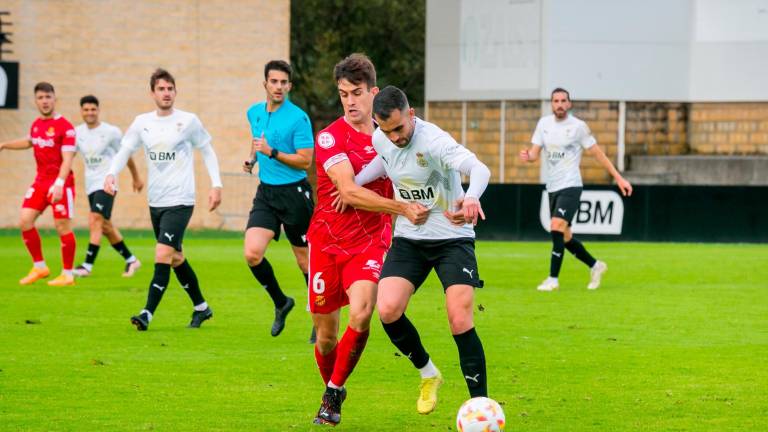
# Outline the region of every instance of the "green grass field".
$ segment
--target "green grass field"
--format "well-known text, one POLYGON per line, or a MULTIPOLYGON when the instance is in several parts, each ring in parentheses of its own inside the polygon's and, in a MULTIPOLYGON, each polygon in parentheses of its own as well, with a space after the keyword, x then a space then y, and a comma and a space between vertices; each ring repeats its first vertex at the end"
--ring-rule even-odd
MULTIPOLYGON (((586 243, 592 252, 610 265, 601 289, 587 291, 588 270, 569 255, 564 264, 560 292, 539 293, 534 288, 548 272, 548 243, 479 242, 477 248, 485 288, 477 292, 476 326, 486 348, 491 396, 504 405, 508 431, 768 431, 768 245, 586 243)), ((147 234, 129 233, 127 243, 145 264, 134 279, 121 279, 121 259, 109 246, 102 246, 94 275, 72 287, 54 289, 41 282, 24 288, 16 283, 31 265, 18 234, 9 230, 0 235, 0 430, 60 431, 220 430, 281 431, 324 429, 311 425, 323 388, 308 341, 310 316, 298 307, 290 316, 285 332, 278 338, 268 336, 274 312, 264 291, 256 285, 241 256, 242 244, 238 236, 188 233, 184 247, 216 316, 199 330, 185 329, 191 313, 191 303, 174 279, 147 333, 138 333, 128 321, 143 305, 152 271, 153 243, 147 234)), ((454 431, 456 411, 467 395, 444 311, 442 291, 433 275, 412 301, 409 315, 446 380, 436 412, 420 417, 415 410, 419 375, 405 358, 397 355, 376 319, 364 357, 348 382, 349 393, 339 431, 454 431)), ((284 288, 302 304, 306 300, 301 277, 286 242, 271 245, 268 255, 284 288)), ((58 239, 49 234, 43 238, 47 261, 55 273, 60 269, 58 239)), ((78 235, 78 263, 88 238, 78 235)))

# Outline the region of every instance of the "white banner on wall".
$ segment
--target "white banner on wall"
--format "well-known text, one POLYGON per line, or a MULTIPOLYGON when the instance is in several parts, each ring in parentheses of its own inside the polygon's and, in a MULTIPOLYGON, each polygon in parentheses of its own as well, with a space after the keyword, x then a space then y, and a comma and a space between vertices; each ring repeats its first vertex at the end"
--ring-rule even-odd
MULTIPOLYGON (((576 234, 589 234, 620 235, 622 230, 624 210, 622 198, 617 192, 605 190, 588 190, 582 192, 579 209, 572 222, 572 231, 576 234)), ((549 205, 549 198, 547 192, 543 191, 541 196, 540 219, 542 227, 549 232, 551 219, 549 205)))
POLYGON ((540 52, 540 7, 539 0, 462 0, 460 16, 460 90, 522 90, 539 89, 540 52))

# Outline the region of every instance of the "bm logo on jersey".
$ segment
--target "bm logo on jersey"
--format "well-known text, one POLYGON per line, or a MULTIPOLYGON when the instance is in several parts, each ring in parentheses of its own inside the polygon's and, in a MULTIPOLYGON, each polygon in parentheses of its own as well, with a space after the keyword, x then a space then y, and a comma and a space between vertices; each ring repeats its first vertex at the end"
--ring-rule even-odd
POLYGON ((398 192, 401 198, 405 200, 429 200, 435 198, 435 192, 433 186, 428 186, 425 188, 412 189, 408 190, 409 189, 398 188, 398 192))
POLYGON ((175 152, 157 152, 149 151, 148 154, 151 161, 175 161, 175 152))

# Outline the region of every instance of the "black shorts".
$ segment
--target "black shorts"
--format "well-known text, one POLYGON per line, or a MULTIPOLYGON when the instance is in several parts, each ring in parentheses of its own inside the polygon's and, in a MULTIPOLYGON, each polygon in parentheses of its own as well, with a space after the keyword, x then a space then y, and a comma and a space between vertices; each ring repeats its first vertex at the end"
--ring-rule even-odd
POLYGON ((261 183, 258 188, 250 212, 246 229, 256 227, 268 229, 275 233, 274 240, 279 240, 282 225, 290 243, 294 246, 307 247, 306 235, 314 208, 311 185, 304 179, 298 182, 278 186, 261 183))
POLYGON ((572 187, 559 190, 559 191, 548 193, 550 208, 550 213, 551 217, 557 217, 566 220, 570 226, 573 219, 578 211, 580 204, 580 199, 582 191, 582 187, 572 187))
POLYGON ((479 288, 483 287, 483 282, 479 277, 476 258, 474 250, 474 238, 463 238, 439 240, 413 240, 401 237, 394 237, 391 247, 387 253, 381 274, 381 279, 392 276, 402 277, 410 281, 417 290, 433 268, 441 282, 444 290, 453 285, 462 284, 479 288))
POLYGON ((150 207, 150 213, 152 225, 157 242, 163 244, 173 247, 176 251, 181 251, 184 233, 193 213, 194 206, 179 205, 168 207, 150 207))
POLYGON ((108 220, 111 218, 111 214, 114 203, 115 196, 107 194, 104 190, 98 190, 88 194, 88 200, 90 208, 90 212, 101 214, 104 219, 108 220))

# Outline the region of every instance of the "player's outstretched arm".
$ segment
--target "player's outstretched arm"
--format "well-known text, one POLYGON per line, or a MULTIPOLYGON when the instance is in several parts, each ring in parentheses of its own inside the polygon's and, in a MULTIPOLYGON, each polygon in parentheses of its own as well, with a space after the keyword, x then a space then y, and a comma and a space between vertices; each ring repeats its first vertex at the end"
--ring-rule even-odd
POLYGON ((365 185, 379 178, 386 176, 385 166, 384 168, 383 160, 379 154, 374 159, 359 172, 355 177, 355 183, 360 186, 365 185))
POLYGON ((208 144, 201 147, 200 150, 205 165, 212 183, 212 188, 209 194, 208 206, 210 211, 214 210, 221 204, 221 195, 222 183, 220 175, 218 160, 213 148, 210 144, 208 144))
POLYGON ((1 143, 0 144, 0 151, 5 149, 10 150, 22 150, 30 148, 32 144, 29 138, 25 137, 26 138, 21 138, 1 143))
POLYGON ((539 158, 541 150, 541 146, 533 145, 531 148, 522 150, 520 151, 519 156, 522 161, 531 163, 536 161, 539 158))
POLYGON ((144 186, 144 184, 140 176, 136 165, 132 157, 130 157, 127 163, 130 172, 132 177, 132 185, 134 192, 141 192, 144 186))
POLYGON ((354 207, 362 210, 386 213, 405 216, 414 224, 419 225, 425 223, 430 211, 419 203, 405 203, 386 198, 370 190, 360 186, 355 183, 353 167, 347 159, 330 166, 326 171, 339 193, 343 202, 354 207))
POLYGON ((632 192, 632 185, 625 179, 621 175, 599 146, 596 144, 587 149, 587 152, 597 160, 611 175, 615 180, 620 190, 624 196, 631 196, 632 192))

